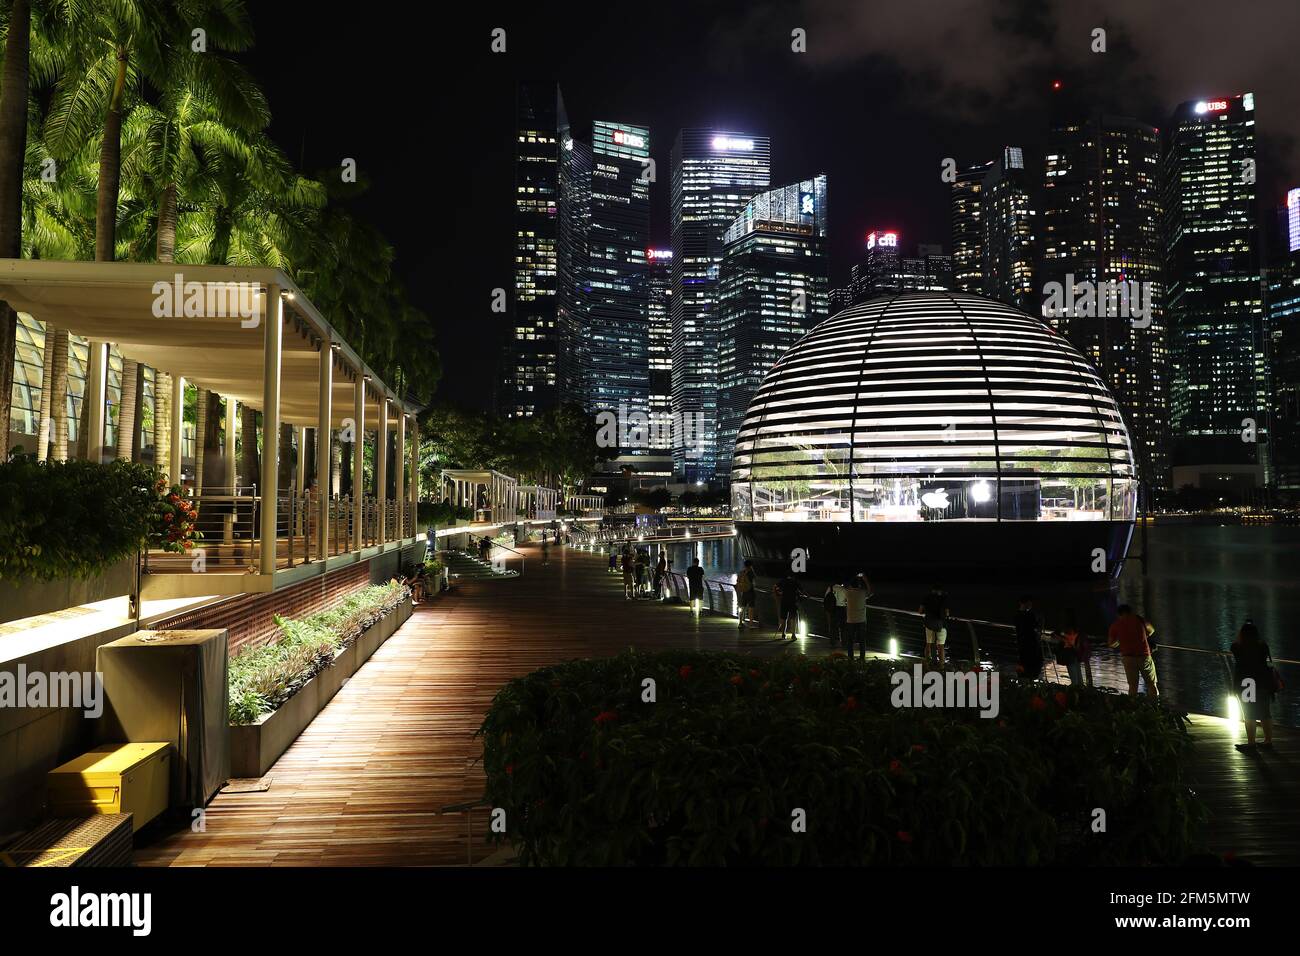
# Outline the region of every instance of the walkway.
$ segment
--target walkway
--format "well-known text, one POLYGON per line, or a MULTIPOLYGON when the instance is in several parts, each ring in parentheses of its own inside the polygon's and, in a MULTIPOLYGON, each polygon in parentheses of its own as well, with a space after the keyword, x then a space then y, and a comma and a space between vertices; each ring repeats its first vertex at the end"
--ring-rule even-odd
MULTIPOLYGON (((772 654, 792 645, 739 631, 732 619, 649 602, 630 606, 622 599, 621 578, 604 572, 605 557, 552 547, 550 566, 543 566, 539 547, 527 550, 527 571, 521 578, 468 581, 420 609, 351 680, 269 772, 270 788, 262 792, 220 794, 208 808, 205 833, 183 830, 157 836, 134 854, 138 865, 389 865, 466 864, 466 814, 439 814, 443 806, 471 802, 482 795, 484 785, 474 733, 499 686, 510 678, 567 658, 612 655, 631 645, 643 650, 682 647, 772 654)), ((1232 749, 1235 728, 1209 717, 1195 721, 1197 783, 1216 813, 1211 849, 1269 862, 1300 862, 1300 816, 1293 807, 1300 788, 1300 734, 1280 735, 1275 753, 1247 758, 1232 749)), ((486 810, 472 813, 475 839, 469 858, 478 864, 494 855, 484 842, 486 810)), ((826 642, 810 639, 808 652, 825 653, 826 642)))

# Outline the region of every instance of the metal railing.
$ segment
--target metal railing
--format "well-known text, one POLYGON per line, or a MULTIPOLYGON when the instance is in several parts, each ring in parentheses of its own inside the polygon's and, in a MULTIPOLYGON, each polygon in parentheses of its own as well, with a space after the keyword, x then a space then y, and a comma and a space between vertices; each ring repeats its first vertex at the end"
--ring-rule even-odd
MULTIPOLYGON (((1153 653, 1160 697, 1182 710, 1226 717, 1237 716, 1230 701, 1237 695, 1231 651, 1158 643, 1153 653)), ((1015 626, 981 619, 950 618, 947 623, 947 655, 953 662, 974 662, 991 669, 1008 670, 1016 665, 1019 657, 1015 626)), ((868 604, 866 630, 867 649, 881 655, 922 658, 925 646, 924 617, 918 612, 868 604)), ((1104 638, 1092 637, 1084 674, 1096 686, 1127 693, 1130 687, 1119 651, 1109 648, 1104 638)), ((739 600, 734 583, 706 578, 700 598, 700 611, 739 618, 739 600)), ((829 640, 830 625, 821 597, 803 594, 799 601, 799 632, 811 638, 829 640)), ((1044 630, 1041 640, 1045 679, 1058 683, 1069 683, 1067 667, 1057 659, 1052 632, 1044 630)), ((770 589, 756 587, 755 617, 775 630, 777 619, 776 597, 770 589)), ((663 593, 688 605, 691 601, 686 574, 670 570, 663 593)), ((1300 661, 1274 657, 1274 663, 1288 688, 1300 687, 1300 661)), ((1282 714, 1279 723, 1300 728, 1300 711, 1289 697, 1276 710, 1282 714)))
MULTIPOLYGON (((192 571, 197 551, 201 549, 206 570, 258 570, 261 555, 260 514, 262 499, 255 486, 204 490, 201 494, 188 496, 197 508, 196 528, 202 536, 193 551, 178 555, 152 548, 144 553, 144 570, 149 573, 178 573, 192 571)), ((276 541, 276 567, 289 568, 318 560, 321 521, 319 497, 305 493, 285 493, 277 496, 276 541)), ((397 502, 389 498, 381 509, 377 498, 367 497, 362 500, 361 547, 377 546, 382 531, 385 543, 415 536, 416 522, 414 508, 409 506, 399 523, 397 502)), ((330 496, 326 520, 328 527, 327 558, 354 551, 354 532, 359 525, 351 496, 330 496)))

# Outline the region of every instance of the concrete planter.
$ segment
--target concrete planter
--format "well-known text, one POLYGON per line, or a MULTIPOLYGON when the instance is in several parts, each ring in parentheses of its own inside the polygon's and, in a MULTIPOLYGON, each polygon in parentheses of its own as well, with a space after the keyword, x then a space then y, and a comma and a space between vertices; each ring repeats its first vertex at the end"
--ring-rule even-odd
POLYGON ((338 652, 333 663, 316 675, 280 707, 251 725, 231 725, 231 777, 236 778, 254 778, 263 776, 337 693, 342 686, 396 630, 411 615, 411 603, 408 597, 364 631, 347 647, 338 652))

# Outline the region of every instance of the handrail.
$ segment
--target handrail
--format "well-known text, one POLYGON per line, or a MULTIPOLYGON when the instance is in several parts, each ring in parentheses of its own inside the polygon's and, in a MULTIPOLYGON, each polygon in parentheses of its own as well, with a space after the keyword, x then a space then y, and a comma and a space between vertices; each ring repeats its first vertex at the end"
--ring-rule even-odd
MULTIPOLYGON (((1169 699, 1188 710, 1205 711, 1207 703, 1217 705, 1235 692, 1231 651, 1161 643, 1155 648, 1162 698, 1169 699), (1190 666, 1189 661, 1178 656, 1188 651, 1214 659, 1224 669, 1218 676, 1190 666), (1213 690, 1222 680, 1222 691, 1213 690)), ((965 623, 970 642, 971 661, 998 667, 1015 663, 1015 625, 978 619, 948 618, 949 647, 954 647, 955 630, 965 623)), ((923 613, 868 603, 868 630, 878 640, 883 636, 896 643, 894 653, 909 657, 903 646, 910 645, 919 657, 924 646, 923 613), (910 627, 898 627, 905 620, 910 627)), ((1119 651, 1109 647, 1105 639, 1094 637, 1088 661, 1093 683, 1123 692, 1128 689, 1119 651)), ((733 582, 706 577, 701 609, 737 618, 740 603, 733 582)), ((801 599, 800 618, 805 624, 802 634, 820 639, 830 639, 816 623, 824 618, 820 596, 804 594, 801 599)), ((1040 635, 1044 667, 1052 667, 1057 678, 1062 677, 1053 638, 1059 632, 1044 627, 1040 635)), ((689 599, 689 585, 682 571, 669 570, 668 592, 687 603, 689 599)), ((1272 663, 1293 666, 1300 662, 1274 657, 1272 663)), ((772 589, 755 587, 757 594, 772 595, 772 589)))

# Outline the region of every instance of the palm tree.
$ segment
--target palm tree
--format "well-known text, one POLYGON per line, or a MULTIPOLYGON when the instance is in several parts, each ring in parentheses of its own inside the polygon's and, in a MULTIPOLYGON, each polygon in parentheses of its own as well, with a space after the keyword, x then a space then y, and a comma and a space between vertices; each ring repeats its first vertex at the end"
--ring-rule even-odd
MULTIPOLYGON (((17 258, 21 252, 22 180, 26 142, 29 89, 29 66, 31 23, 30 0, 11 0, 6 5, 6 21, 7 30, 3 71, 0 75, 0 257, 17 258)), ((7 457, 11 407, 9 398, 12 392, 13 364, 18 314, 4 302, 0 302, 0 439, 7 447, 0 447, 0 459, 7 457)))

